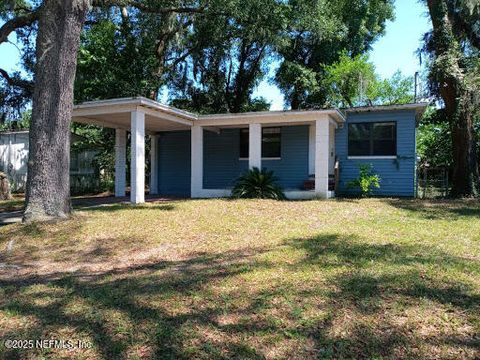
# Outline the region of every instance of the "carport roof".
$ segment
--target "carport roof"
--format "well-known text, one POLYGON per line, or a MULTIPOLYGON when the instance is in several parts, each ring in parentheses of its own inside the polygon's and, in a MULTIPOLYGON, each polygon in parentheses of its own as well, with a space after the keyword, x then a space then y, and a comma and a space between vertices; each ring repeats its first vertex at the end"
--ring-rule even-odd
POLYGON ((272 123, 287 124, 295 123, 299 124, 314 121, 322 117, 327 117, 338 123, 345 122, 345 112, 358 112, 412 109, 421 114, 427 105, 422 103, 388 106, 374 106, 339 110, 335 109, 303 110, 299 111, 295 110, 254 112, 235 114, 230 113, 209 115, 200 115, 185 111, 142 97, 125 98, 85 102, 74 106, 72 120, 76 122, 97 125, 106 127, 130 129, 131 111, 141 111, 145 113, 145 129, 147 133, 154 133, 160 131, 183 130, 190 128, 195 123, 203 126, 216 127, 225 127, 239 125, 245 125, 258 122, 264 124, 272 123))

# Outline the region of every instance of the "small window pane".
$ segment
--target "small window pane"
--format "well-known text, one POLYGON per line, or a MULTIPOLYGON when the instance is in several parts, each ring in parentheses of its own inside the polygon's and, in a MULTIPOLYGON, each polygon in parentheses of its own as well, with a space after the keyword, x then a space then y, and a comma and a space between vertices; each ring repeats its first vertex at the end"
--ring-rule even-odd
POLYGON ((394 139, 395 135, 395 124, 393 123, 375 123, 374 125, 373 123, 374 133, 374 139, 394 139))
POLYGON ((371 127, 369 123, 360 123, 356 124, 349 124, 348 132, 349 140, 349 156, 366 156, 370 155, 371 142, 370 141, 370 131, 371 127))
POLYGON ((372 155, 383 156, 396 155, 396 128, 395 123, 375 123, 373 129, 373 151, 372 155))
POLYGON ((350 124, 349 127, 349 139, 352 140, 370 140, 370 124, 368 123, 361 123, 357 124, 350 124))
POLYGON ((249 156, 249 130, 247 129, 241 129, 240 132, 240 158, 248 158, 249 156))
POLYGON ((349 144, 349 155, 354 156, 369 156, 370 154, 370 141, 368 140, 366 141, 350 141, 349 144))
POLYGON ((262 128, 262 157, 267 158, 277 158, 281 157, 281 132, 280 128, 262 128))
POLYGON ((385 156, 396 155, 396 148, 395 143, 390 140, 375 140, 374 143, 373 155, 378 156, 385 156))

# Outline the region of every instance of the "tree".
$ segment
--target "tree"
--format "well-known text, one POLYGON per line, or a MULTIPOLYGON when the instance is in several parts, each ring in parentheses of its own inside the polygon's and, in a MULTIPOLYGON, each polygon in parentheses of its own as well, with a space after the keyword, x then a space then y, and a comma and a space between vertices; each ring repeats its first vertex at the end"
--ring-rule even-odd
POLYGON ((269 106, 264 100, 251 98, 254 88, 264 76, 267 69, 266 64, 281 39, 280 35, 286 24, 285 7, 281 2, 274 0, 254 0, 244 1, 232 0, 222 2, 217 10, 213 5, 202 17, 195 18, 188 33, 178 45, 174 58, 183 59, 176 64, 177 71, 172 72, 169 84, 174 99, 172 104, 178 107, 201 113, 243 112, 257 109, 268 110, 269 106))
POLYGON ((329 102, 336 106, 343 107, 351 107, 356 106, 368 101, 367 99, 371 99, 372 95, 377 96, 376 92, 378 87, 378 81, 374 65, 368 61, 368 55, 359 55, 353 58, 349 57, 345 51, 340 57, 339 61, 332 65, 325 67, 325 71, 324 88, 329 89, 329 102))
POLYGON ((396 71, 391 78, 387 79, 377 80, 374 84, 368 95, 374 104, 386 105, 405 104, 411 103, 415 101, 415 84, 413 76, 404 76, 400 71, 396 71))
POLYGON ((393 0, 367 0, 363 1, 337 0, 312 1, 308 0, 289 0, 288 5, 288 27, 284 34, 284 40, 278 50, 282 60, 281 64, 276 74, 275 81, 283 92, 286 99, 286 106, 290 105, 292 109, 307 108, 320 108, 326 106, 328 89, 324 89, 325 67, 338 62, 345 51, 352 58, 366 53, 376 39, 384 33, 386 20, 393 19, 393 0))
MULTIPOLYGON (((157 39, 167 25, 161 20, 166 16, 154 16, 150 14, 143 14, 123 8, 96 10, 88 16, 87 23, 82 33, 74 89, 74 102, 79 103, 93 100, 140 96, 156 99, 158 90, 165 82, 163 60, 158 56, 157 47, 157 39)), ((81 124, 72 124, 72 131, 82 136, 84 140, 74 145, 82 149, 95 147, 97 151, 94 161, 101 170, 101 184, 107 189, 113 184, 114 170, 114 137, 111 129, 107 128, 81 124)))
POLYGON ((324 77, 321 87, 325 93, 325 105, 332 107, 347 107, 375 105, 389 105, 410 103, 414 101, 414 81, 413 77, 403 76, 401 72, 397 71, 391 78, 383 79, 376 73, 374 64, 369 61, 367 54, 357 56, 352 59, 345 51, 336 63, 324 67, 324 77))
POLYGON ((75 76, 77 53, 79 45, 81 32, 89 6, 88 0, 67 0, 65 1, 45 1, 35 12, 38 17, 38 32, 36 44, 36 65, 32 107, 32 120, 29 136, 29 148, 28 173, 26 191, 26 205, 24 216, 25 221, 67 217, 70 212, 69 160, 70 144, 70 124, 73 105, 73 85, 75 76))
POLYGON ((480 182, 477 155, 477 134, 475 128, 475 123, 480 107, 480 63, 479 59, 480 41, 480 32, 476 24, 480 15, 480 4, 474 0, 455 1, 451 0, 426 0, 433 28, 432 32, 426 35, 424 51, 430 56, 430 82, 431 92, 441 100, 450 129, 452 145, 453 165, 452 196, 478 196, 480 192, 480 182))
POLYGON ((422 165, 427 164, 432 167, 445 167, 449 168, 453 165, 452 154, 452 146, 450 129, 448 121, 445 115, 444 109, 437 109, 432 106, 427 109, 418 126, 417 139, 417 153, 420 159, 420 164, 422 165))
POLYGON ((106 0, 102 1, 80 0, 47 0, 30 3, 22 0, 12 0, 2 4, 0 10, 6 22, 0 27, 0 44, 8 40, 8 36, 14 31, 28 27, 38 27, 35 46, 34 84, 32 102, 32 120, 30 128, 30 146, 26 198, 25 221, 65 218, 71 213, 69 190, 69 167, 70 127, 74 93, 73 88, 77 62, 77 53, 80 43, 80 35, 86 20, 86 16, 92 5, 108 7, 114 6, 129 7, 148 13, 162 14, 177 13, 197 13, 204 7, 196 1, 179 6, 173 1, 161 1, 145 2, 133 0, 106 0))

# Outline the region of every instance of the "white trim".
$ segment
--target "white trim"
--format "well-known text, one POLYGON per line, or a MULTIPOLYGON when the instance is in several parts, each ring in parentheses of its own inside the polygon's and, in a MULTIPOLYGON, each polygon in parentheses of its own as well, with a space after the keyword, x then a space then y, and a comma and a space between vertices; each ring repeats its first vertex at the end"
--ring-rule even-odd
POLYGON ((327 118, 339 123, 345 123, 345 117, 337 110, 325 110, 321 111, 286 112, 278 112, 274 111, 268 112, 258 112, 234 114, 212 115, 202 115, 194 122, 206 126, 216 126, 220 127, 225 126, 237 126, 255 124, 262 124, 274 127, 308 123, 313 122, 320 118, 327 118))
POLYGON ((338 109, 326 109, 322 110, 302 110, 266 111, 239 113, 214 114, 206 115, 200 115, 197 119, 205 121, 213 119, 220 120, 234 119, 238 119, 243 121, 247 118, 253 118, 258 119, 264 117, 264 118, 273 117, 277 118, 286 117, 304 117, 306 116, 313 120, 320 117, 325 115, 329 115, 335 120, 339 122, 344 122, 345 118, 344 114, 338 109))
MULTIPOLYGON (((312 190, 285 190, 284 193, 288 200, 304 200, 325 198, 326 197, 320 197, 312 190)), ((201 189, 198 193, 197 198, 223 198, 230 197, 232 191, 229 189, 201 189)), ((328 191, 326 198, 332 198, 335 196, 334 191, 328 191)))
POLYGON ((320 196, 312 190, 294 190, 288 191, 284 191, 286 197, 290 200, 298 200, 319 199, 328 199, 336 197, 334 191, 327 191, 327 192, 326 196, 320 196))
POLYGON ((86 102, 79 104, 73 106, 73 116, 81 116, 82 110, 94 110, 94 114, 105 113, 105 110, 99 110, 102 108, 106 108, 107 112, 120 112, 118 111, 112 111, 112 107, 123 112, 125 108, 130 109, 126 111, 132 110, 132 107, 140 106, 171 114, 192 121, 199 118, 196 114, 191 113, 165 105, 153 100, 142 97, 133 97, 129 98, 121 98, 86 102))
POLYGON ((382 111, 401 110, 410 110, 425 111, 429 104, 427 103, 413 103, 409 104, 389 105, 378 105, 370 106, 356 107, 344 109, 344 111, 348 113, 351 112, 369 112, 373 111, 378 112, 382 111))
POLYGON ((230 197, 232 191, 228 189, 200 189, 197 193, 196 199, 197 198, 223 198, 230 197))
POLYGON ((262 164, 262 159, 261 155, 262 151, 262 127, 260 123, 249 124, 249 169, 253 169, 255 167, 261 170, 262 164))
POLYGON ((203 152, 203 127, 197 125, 193 125, 191 129, 191 198, 197 198, 202 197, 203 181, 203 159, 204 161, 203 152))
MULTIPOLYGON (((307 125, 321 118, 327 118, 335 124, 343 124, 346 120, 345 113, 337 109, 293 111, 268 111, 233 114, 229 113, 209 115, 200 115, 177 109, 143 97, 136 97, 85 102, 73 106, 72 121, 76 122, 96 125, 113 128, 120 128, 127 125, 118 124, 111 119, 111 115, 119 115, 136 111, 141 111, 148 116, 146 125, 149 129, 155 125, 151 118, 154 118, 184 126, 191 127, 195 124, 206 127, 211 127, 214 132, 218 132, 221 127, 240 127, 252 124, 263 124, 267 126, 278 126, 307 125)), ((146 134, 150 134, 147 130, 146 134)))
POLYGON ((330 124, 328 119, 320 119, 316 121, 315 128, 315 192, 318 197, 324 198, 328 198, 329 169, 329 149, 330 143, 329 139, 330 135, 330 124))
POLYGON ((141 107, 143 112, 153 116, 162 117, 168 117, 168 120, 174 121, 188 125, 193 125, 193 122, 206 126, 239 125, 246 125, 253 122, 262 123, 296 122, 307 121, 314 121, 320 117, 324 116, 328 116, 337 123, 341 123, 345 122, 345 115, 341 110, 335 109, 294 111, 290 110, 282 111, 270 111, 254 112, 234 114, 229 113, 208 115, 199 115, 178 109, 165 105, 153 100, 142 97, 132 97, 84 102, 73 106, 72 118, 76 118, 84 116, 129 112, 137 110, 137 107, 141 107))
POLYGON ((130 199, 131 203, 136 204, 145 203, 145 114, 141 111, 132 111, 131 114, 131 188, 130 199))
POLYGON ((368 160, 372 160, 391 159, 397 159, 397 158, 396 154, 395 156, 348 156, 347 159, 350 160, 361 160, 363 159, 368 160))
POLYGON ((0 130, 0 135, 9 135, 24 134, 28 134, 29 132, 29 130, 21 130, 17 131, 9 131, 1 132, 0 130))

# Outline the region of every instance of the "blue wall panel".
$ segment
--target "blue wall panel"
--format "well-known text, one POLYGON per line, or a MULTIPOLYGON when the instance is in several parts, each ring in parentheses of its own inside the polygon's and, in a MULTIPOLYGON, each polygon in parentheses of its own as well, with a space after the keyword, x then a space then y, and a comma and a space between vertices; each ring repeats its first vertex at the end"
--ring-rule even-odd
POLYGON ((209 131, 204 131, 204 189, 219 189, 232 188, 236 180, 242 173, 248 169, 248 161, 239 160, 239 133, 240 129, 221 129, 219 134, 209 131))
POLYGON ((354 192, 354 190, 348 188, 348 182, 354 179, 358 176, 358 166, 361 164, 372 164, 374 173, 378 174, 381 178, 380 188, 374 191, 374 195, 387 196, 414 196, 415 192, 415 177, 416 149, 415 140, 416 128, 415 111, 405 110, 403 111, 390 111, 362 113, 348 113, 347 122, 343 128, 336 131, 336 154, 340 162, 340 192, 346 194, 354 192), (382 122, 384 121, 395 121, 397 124, 397 159, 348 159, 348 123, 357 122, 382 122))
POLYGON ((159 141, 159 147, 158 166, 159 172, 158 176, 159 186, 159 194, 186 197, 190 197, 191 187, 191 142, 190 131, 176 131, 174 132, 164 132, 160 134, 159 141))
POLYGON ((279 184, 285 189, 302 189, 304 181, 308 179, 308 162, 309 140, 309 126, 287 126, 282 128, 281 133, 281 160, 263 160, 261 166, 274 171, 275 175, 279 178, 279 184))
MULTIPOLYGON (((248 169, 248 160, 239 160, 239 136, 240 129, 222 129, 219 134, 207 131, 204 132, 204 188, 209 189, 220 189, 233 187, 235 181, 242 173, 248 169)), ((281 160, 262 160, 262 167, 272 170, 279 179, 279 184, 286 189, 293 189, 302 188, 304 180, 308 179, 308 126, 290 126, 281 128, 281 160)))

